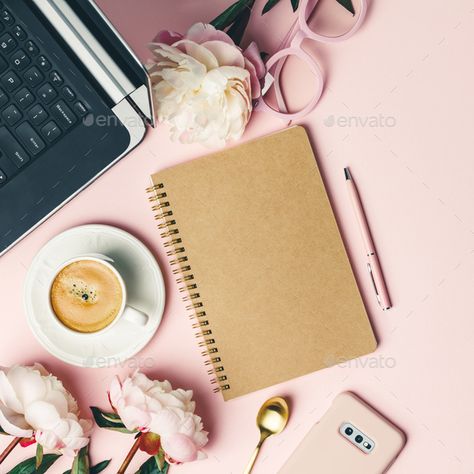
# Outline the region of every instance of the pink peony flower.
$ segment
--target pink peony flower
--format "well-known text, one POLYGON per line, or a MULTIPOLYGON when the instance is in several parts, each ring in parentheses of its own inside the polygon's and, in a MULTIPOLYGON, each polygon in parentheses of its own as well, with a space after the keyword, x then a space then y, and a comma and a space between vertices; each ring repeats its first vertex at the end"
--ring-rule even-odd
POLYGON ((220 146, 230 139, 240 139, 250 118, 253 106, 252 101, 259 98, 262 92, 261 86, 266 70, 257 46, 254 42, 243 52, 226 33, 215 29, 212 25, 197 23, 191 27, 185 36, 167 30, 159 33, 150 47, 154 57, 149 67, 159 121, 167 123, 171 126, 172 138, 183 143, 199 142, 209 146, 220 146))
POLYGON ((168 381, 153 381, 140 372, 137 372, 122 382, 116 377, 110 387, 109 397, 113 408, 120 417, 126 428, 132 431, 136 430, 146 433, 151 432, 160 436, 161 445, 168 457, 177 462, 186 462, 206 458, 202 449, 208 442, 207 432, 203 430, 201 418, 194 413, 196 403, 192 400, 193 392, 180 389, 174 390, 168 381))
POLYGON ((59 451, 65 455, 75 456, 80 449, 89 443, 89 435, 92 428, 92 421, 80 419, 78 406, 71 394, 65 389, 61 381, 46 371, 44 367, 39 364, 32 366, 14 366, 9 369, 0 369, 0 426, 7 433, 13 436, 28 438, 32 438, 47 450, 59 451))

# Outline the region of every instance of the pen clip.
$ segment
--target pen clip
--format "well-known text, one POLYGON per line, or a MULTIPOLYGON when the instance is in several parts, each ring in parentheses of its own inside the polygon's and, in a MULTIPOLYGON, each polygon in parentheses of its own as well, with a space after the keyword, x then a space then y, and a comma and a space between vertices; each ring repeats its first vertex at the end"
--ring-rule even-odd
POLYGON ((376 297, 379 305, 382 307, 382 304, 378 289, 374 278, 372 269, 370 264, 368 261, 367 266, 367 268, 372 282, 376 297))

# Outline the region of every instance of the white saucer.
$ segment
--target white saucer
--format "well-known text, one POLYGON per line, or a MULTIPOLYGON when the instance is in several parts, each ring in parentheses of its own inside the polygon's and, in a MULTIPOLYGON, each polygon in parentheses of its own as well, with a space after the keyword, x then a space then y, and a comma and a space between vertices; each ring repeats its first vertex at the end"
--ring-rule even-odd
POLYGON ((139 352, 151 339, 157 330, 162 318, 165 302, 165 289, 162 273, 154 257, 144 244, 125 231, 107 225, 86 225, 70 229, 60 234, 47 243, 35 257, 27 274, 24 290, 24 304, 29 325, 33 333, 45 349, 59 359, 70 364, 83 367, 105 367, 119 364, 139 352), (104 254, 112 258, 125 281, 128 295, 127 303, 149 315, 149 322, 144 326, 138 326, 125 320, 121 320, 107 331, 97 336, 91 335, 76 335, 57 324, 49 307, 49 284, 57 268, 64 262, 77 256, 91 253, 104 254))

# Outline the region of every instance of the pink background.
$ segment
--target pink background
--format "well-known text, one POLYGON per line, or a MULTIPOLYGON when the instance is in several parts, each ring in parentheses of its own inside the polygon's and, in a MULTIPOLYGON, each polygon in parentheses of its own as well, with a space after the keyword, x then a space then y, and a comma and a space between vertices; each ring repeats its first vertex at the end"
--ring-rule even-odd
MULTIPOLYGON (((59 376, 79 399, 86 414, 89 404, 107 408, 106 390, 114 373, 125 374, 139 365, 156 378, 168 378, 174 385, 193 389, 210 437, 207 461, 171 468, 175 473, 241 473, 258 438, 254 418, 260 403, 270 396, 280 394, 291 400, 292 418, 285 432, 267 442, 254 472, 275 473, 338 392, 352 389, 389 417, 408 434, 408 443, 391 473, 470 473, 474 472, 473 356, 472 334, 474 329, 471 295, 474 282, 473 253, 474 214, 472 205, 474 172, 472 138, 474 106, 472 52, 474 37, 474 6, 471 0, 449 2, 438 0, 373 1, 363 29, 349 42, 338 45, 306 44, 307 49, 317 57, 327 76, 327 86, 318 108, 303 121, 311 136, 380 345, 375 355, 320 372, 226 403, 213 393, 188 320, 169 271, 144 191, 150 173, 206 153, 201 146, 183 146, 169 142, 166 128, 161 126, 147 135, 146 142, 0 260, 0 294, 3 329, 0 334, 1 365, 40 361, 59 376), (70 227, 88 223, 105 223, 124 228, 142 239, 156 255, 166 276, 168 301, 163 322, 151 344, 122 368, 87 370, 70 367, 49 356, 38 344, 27 327, 22 304, 22 287, 29 264, 39 248, 56 234, 70 227), (365 271, 362 245, 344 185, 342 168, 350 164, 362 195, 395 307, 388 313, 379 312, 365 271), (378 116, 374 127, 364 121, 378 116)), ((163 27, 182 31, 195 21, 208 21, 231 2, 226 0, 101 0, 101 5, 141 58, 147 58, 146 43, 163 27)), ((265 18, 254 17, 248 37, 258 40, 264 50, 272 52, 292 21, 289 0, 285 0, 265 18)), ((97 429, 92 442, 93 463, 112 457, 113 463, 107 472, 115 472, 133 440, 128 436, 97 429)), ((256 114, 245 135, 246 140, 284 127, 283 123, 266 115, 256 114)), ((19 449, 5 464, 5 469, 33 454, 34 448, 19 449)), ((63 472, 69 464, 63 459, 52 472, 63 472)), ((8 438, 2 438, 0 448, 7 444, 8 438)), ((145 459, 138 457, 133 467, 145 459)))

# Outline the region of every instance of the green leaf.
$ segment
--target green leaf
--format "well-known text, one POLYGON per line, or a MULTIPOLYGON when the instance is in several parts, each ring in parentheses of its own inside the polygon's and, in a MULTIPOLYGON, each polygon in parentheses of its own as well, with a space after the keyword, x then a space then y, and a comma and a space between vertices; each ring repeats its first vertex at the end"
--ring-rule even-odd
MULTIPOLYGON (((107 468, 111 461, 112 460, 107 460, 103 461, 90 468, 90 474, 98 474, 107 468)), ((72 474, 72 471, 70 470, 66 471, 62 474, 72 474)))
POLYGON ((90 407, 95 421, 99 427, 124 433, 129 434, 135 433, 137 431, 131 431, 127 429, 123 423, 118 415, 114 413, 107 413, 103 411, 97 407, 90 407))
POLYGON ((249 0, 238 0, 229 7, 221 14, 210 22, 216 29, 223 30, 225 29, 234 23, 239 15, 246 9, 248 8, 249 0))
MULTIPOLYGON (((227 33, 233 40, 237 45, 239 45, 243 37, 251 16, 251 7, 245 10, 241 13, 237 19, 227 31, 227 33)), ((253 8, 253 1, 251 5, 253 8)))
POLYGON ((44 474, 54 463, 61 455, 57 454, 47 454, 43 456, 43 460, 40 466, 36 469, 36 457, 30 458, 22 462, 9 471, 8 474, 44 474))
POLYGON ((71 474, 89 474, 89 459, 88 446, 84 446, 79 452, 74 459, 71 471, 71 474))
POLYGON ((335 0, 353 15, 355 15, 355 10, 353 4, 351 0, 335 0))
POLYGON ((279 3, 280 0, 268 0, 264 7, 262 11, 262 15, 263 15, 268 12, 275 6, 279 3))
POLYGON ((294 12, 298 9, 299 5, 299 0, 291 0, 292 7, 294 12))
POLYGON ((167 474, 169 469, 169 464, 165 461, 163 466, 160 470, 156 456, 152 456, 140 467, 136 474, 167 474))
POLYGON ((110 459, 108 460, 102 461, 102 462, 97 464, 90 469, 90 474, 98 474, 107 468, 111 461, 110 459))
POLYGON ((37 468, 42 464, 43 458, 43 448, 38 442, 36 449, 36 468, 37 468))

